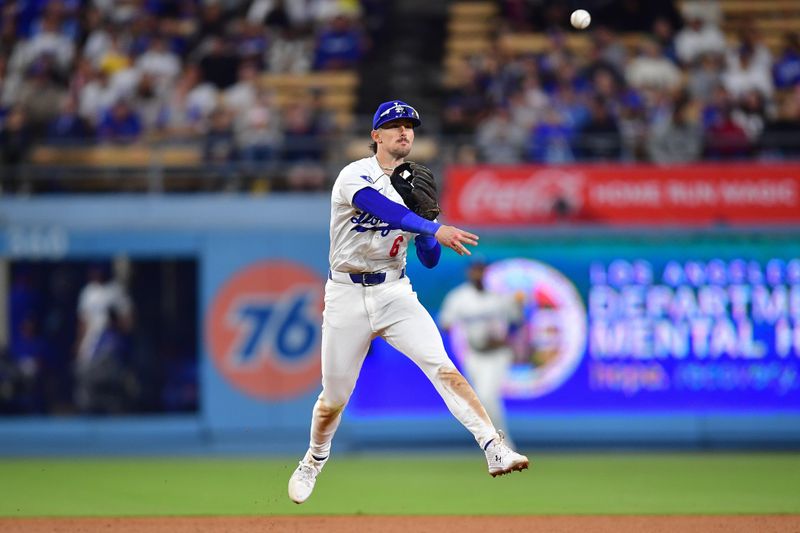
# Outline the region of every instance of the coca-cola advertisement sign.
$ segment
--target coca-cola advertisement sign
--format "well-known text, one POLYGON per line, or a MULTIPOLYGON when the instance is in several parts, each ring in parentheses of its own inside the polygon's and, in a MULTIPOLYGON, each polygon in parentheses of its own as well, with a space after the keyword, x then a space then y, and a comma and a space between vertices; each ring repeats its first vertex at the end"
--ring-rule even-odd
POLYGON ((719 224, 754 223, 775 224, 800 222, 800 164, 701 164, 666 167, 643 165, 613 166, 499 166, 453 167, 448 169, 443 200, 444 213, 449 223, 508 226, 549 223, 561 221, 650 224, 719 224))

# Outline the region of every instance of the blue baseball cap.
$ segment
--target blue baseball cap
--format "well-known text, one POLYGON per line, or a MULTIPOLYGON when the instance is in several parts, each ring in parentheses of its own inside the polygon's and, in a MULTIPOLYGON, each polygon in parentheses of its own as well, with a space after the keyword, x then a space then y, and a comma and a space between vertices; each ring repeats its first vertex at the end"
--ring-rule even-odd
POLYGON ((407 119, 411 121, 414 127, 421 126, 421 121, 418 112, 411 106, 399 100, 394 100, 380 104, 373 117, 373 131, 379 128, 384 124, 393 120, 402 119, 407 119))

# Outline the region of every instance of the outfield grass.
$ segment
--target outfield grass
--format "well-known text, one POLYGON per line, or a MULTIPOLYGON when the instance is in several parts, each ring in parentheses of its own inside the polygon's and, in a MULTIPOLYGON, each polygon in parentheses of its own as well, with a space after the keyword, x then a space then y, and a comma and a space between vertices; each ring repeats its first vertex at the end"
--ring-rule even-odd
POLYGON ((310 501, 301 506, 293 505, 286 496, 286 484, 297 459, 33 459, 0 461, 0 516, 251 515, 330 514, 721 514, 800 513, 800 454, 542 454, 533 456, 532 470, 494 479, 487 475, 481 454, 451 456, 401 456, 335 457, 327 466, 310 501))

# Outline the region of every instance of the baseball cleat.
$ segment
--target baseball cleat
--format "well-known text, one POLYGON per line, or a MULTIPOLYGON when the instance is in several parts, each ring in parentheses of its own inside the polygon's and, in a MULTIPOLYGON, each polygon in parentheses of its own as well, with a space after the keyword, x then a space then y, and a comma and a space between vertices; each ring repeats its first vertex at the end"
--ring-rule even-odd
POLYGON ((297 504, 301 504, 309 498, 313 491, 317 477, 321 471, 327 459, 320 461, 315 460, 312 456, 310 451, 308 451, 290 478, 288 485, 288 494, 290 499, 297 504))
POLYGON ((493 477, 505 475, 513 471, 521 471, 529 468, 529 458, 514 451, 504 442, 504 436, 502 432, 499 432, 497 437, 489 444, 485 450, 489 473, 493 477))

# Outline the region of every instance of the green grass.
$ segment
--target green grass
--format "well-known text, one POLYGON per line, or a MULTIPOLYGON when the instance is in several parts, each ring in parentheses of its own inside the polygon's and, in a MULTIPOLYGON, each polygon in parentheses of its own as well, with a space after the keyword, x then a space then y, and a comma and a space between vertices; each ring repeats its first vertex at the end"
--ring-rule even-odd
POLYGON ((326 514, 690 514, 800 513, 800 454, 538 454, 530 471, 493 479, 486 474, 481 454, 452 456, 394 456, 336 457, 327 465, 310 500, 302 506, 293 505, 286 496, 286 484, 297 459, 33 459, 0 461, 0 516, 257 515, 326 514))

